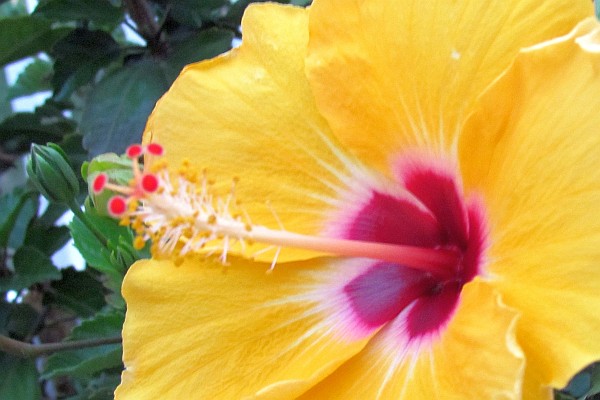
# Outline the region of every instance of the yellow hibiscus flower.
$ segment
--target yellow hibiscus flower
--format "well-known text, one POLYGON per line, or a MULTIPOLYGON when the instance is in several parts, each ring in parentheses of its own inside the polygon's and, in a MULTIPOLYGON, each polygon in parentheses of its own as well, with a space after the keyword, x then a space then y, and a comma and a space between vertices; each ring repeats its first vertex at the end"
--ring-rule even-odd
MULTIPOLYGON (((485 399, 508 398, 547 399, 582 367, 600 357, 600 343, 594 335, 600 330, 600 133, 599 25, 592 19, 592 3, 586 0, 423 1, 405 0, 316 0, 310 10, 272 4, 252 5, 244 15, 242 46, 216 59, 188 66, 156 107, 148 123, 143 141, 162 144, 170 166, 187 165, 180 175, 138 174, 132 194, 143 199, 141 207, 128 216, 146 223, 136 227, 154 239, 155 259, 137 262, 128 272, 122 289, 128 306, 123 335, 125 369, 116 399, 485 399), (222 257, 205 255, 215 243, 222 257), (214 183, 192 171, 205 169, 214 183), (241 178, 234 191, 228 191, 234 177, 241 178)), ((154 144, 146 166, 163 150, 154 144)), ((125 199, 118 200, 113 209, 126 213, 125 199)), ((135 158, 143 148, 133 148, 135 158)))

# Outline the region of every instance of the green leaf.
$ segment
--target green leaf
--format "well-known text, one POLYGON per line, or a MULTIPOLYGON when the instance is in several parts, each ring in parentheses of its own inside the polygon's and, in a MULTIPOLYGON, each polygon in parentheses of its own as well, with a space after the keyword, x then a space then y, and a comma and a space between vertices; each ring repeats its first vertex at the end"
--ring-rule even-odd
MULTIPOLYGON (((236 27, 240 25, 243 14, 247 6, 252 3, 259 3, 273 1, 279 3, 287 4, 291 2, 288 0, 239 0, 232 4, 224 19, 226 21, 232 26, 236 27)), ((293 4, 296 2, 292 1, 291 3, 293 4)))
POLYGON ((9 318, 6 325, 6 330, 10 337, 16 338, 19 340, 23 340, 32 335, 38 326, 40 321, 40 317, 37 311, 27 304, 19 303, 21 304, 11 304, 9 318))
POLYGON ((230 5, 229 0, 179 0, 170 3, 170 15, 178 22, 184 25, 196 27, 202 26, 204 22, 215 21, 221 18, 230 5))
POLYGON ((57 220, 68 210, 67 206, 54 203, 50 203, 44 212, 41 217, 40 217, 35 220, 35 224, 36 224, 43 228, 48 228, 54 226, 57 220))
POLYGON ((231 31, 227 30, 214 28, 214 29, 205 30, 181 42, 174 43, 173 47, 173 51, 166 64, 170 67, 169 80, 173 81, 177 76, 185 65, 214 57, 231 49, 234 35, 231 31))
POLYGON ((90 270, 78 271, 72 268, 62 270, 63 276, 61 280, 50 283, 53 290, 48 295, 53 304, 67 308, 73 311, 78 315, 84 317, 90 317, 98 312, 106 303, 104 299, 104 294, 105 290, 102 284, 97 278, 93 276, 90 270))
POLYGON ((50 103, 37 108, 34 113, 18 113, 13 115, 0 123, 0 144, 3 148, 5 152, 17 154, 28 151, 32 143, 58 142, 66 135, 73 132, 75 127, 74 121, 65 118, 61 110, 50 103))
MULTIPOLYGON (((116 272, 123 276, 125 271, 121 266, 113 265, 110 261, 110 252, 79 218, 75 217, 69 225, 75 244, 88 264, 103 273, 111 273, 116 272)), ((120 226, 117 220, 109 217, 105 217, 97 215, 91 211, 87 211, 85 215, 90 221, 94 225, 100 230, 109 241, 109 245, 113 248, 120 241, 119 237, 124 237, 131 241, 134 237, 128 227, 120 226)))
POLYGON ((0 197, 0 247, 8 247, 16 248, 21 246, 25 237, 27 226, 37 211, 37 194, 27 191, 17 190, 14 192, 0 197))
POLYGON ((28 246, 36 247, 48 256, 52 256, 57 251, 64 247, 71 237, 68 227, 64 226, 54 226, 46 227, 38 223, 35 219, 27 231, 24 243, 28 246))
POLYGON ((67 33, 71 29, 65 28, 52 29, 50 21, 43 18, 32 16, 24 16, 20 17, 16 17, 0 19, 0 65, 5 65, 13 61, 45 51, 49 51, 55 41, 67 33))
POLYGON ((591 400, 593 396, 600 394, 600 363, 596 363, 589 366, 591 380, 589 389, 581 399, 589 399, 591 400))
MULTIPOLYGON (((56 353, 48 358, 42 378, 46 379, 67 374, 78 377, 90 377, 102 370, 122 366, 122 348, 120 344, 107 345, 56 353)), ((97 314, 94 318, 85 321, 79 326, 74 329, 68 340, 82 340, 120 336, 124 319, 124 313, 116 310, 108 313, 97 314)))
POLYGON ((27 246, 20 247, 13 257, 14 271, 14 276, 0 278, 0 291, 17 290, 27 288, 36 283, 61 279, 61 272, 55 267, 48 256, 36 248, 27 246))
MULTIPOLYGON (((0 121, 4 119, 9 116, 12 112, 12 106, 7 96, 0 96, 0 121)), ((6 74, 4 69, 0 67, 0 93, 7 93, 9 89, 6 79, 6 74)), ((0 161, 0 167, 7 164, 11 166, 12 162, 6 161, 0 161)))
POLYGON ((34 360, 18 358, 4 353, 0 353, 0 369, 2 372, 2 379, 0 379, 0 398, 4 399, 33 400, 37 400, 43 398, 38 380, 38 374, 34 360))
POLYGON ((81 20, 92 21, 98 26, 103 26, 113 28, 122 20, 123 14, 120 8, 113 6, 108 0, 48 0, 40 1, 33 14, 45 17, 51 20, 63 22, 67 22, 81 20))
POLYGON ((24 0, 13 1, 3 0, 0 3, 0 18, 20 16, 23 16, 28 14, 26 6, 24 0))
POLYGON ((303 7, 309 6, 312 2, 312 0, 291 0, 290 3, 290 4, 303 7))
POLYGON ((7 96, 8 99, 12 99, 33 94, 42 91, 51 90, 52 88, 50 82, 53 72, 51 62, 36 58, 34 62, 28 65, 18 77, 14 85, 8 89, 7 96))
POLYGON ((11 303, 7 303, 4 299, 0 299, 0 335, 8 335, 8 325, 11 312, 14 306, 15 305, 11 303))
POLYGON ((30 336, 38 326, 40 320, 40 316, 32 307, 27 304, 21 303, 9 303, 2 301, 0 304, 0 334, 12 337, 18 340, 22 340, 30 336))
POLYGON ((84 136, 84 146, 92 156, 110 152, 123 153, 129 144, 140 141, 146 121, 156 102, 167 89, 170 82, 163 68, 157 63, 150 60, 145 60, 138 63, 121 68, 104 79, 95 87, 90 95, 82 116, 80 128, 84 136))
POLYGON ((87 386, 76 395, 64 400, 114 400, 114 392, 121 380, 121 376, 120 372, 110 373, 103 372, 99 376, 88 381, 87 386))
POLYGON ((108 33, 100 30, 95 31, 84 29, 75 29, 55 44, 52 53, 55 59, 54 74, 52 81, 55 90, 54 95, 55 99, 59 101, 67 99, 75 89, 91 81, 100 68, 114 60, 119 56, 120 49, 118 45, 108 33))

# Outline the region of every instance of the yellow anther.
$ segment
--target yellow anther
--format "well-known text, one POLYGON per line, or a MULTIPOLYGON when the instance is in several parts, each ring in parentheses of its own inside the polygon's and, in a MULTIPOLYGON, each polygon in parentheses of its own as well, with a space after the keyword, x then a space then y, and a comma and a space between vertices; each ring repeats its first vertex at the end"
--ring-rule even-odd
POLYGON ((137 199, 132 199, 128 204, 128 210, 131 212, 135 211, 138 207, 139 205, 139 201, 138 203, 137 199))
POLYGON ((145 244, 145 240, 140 236, 136 236, 133 242, 133 245, 135 249, 140 250, 144 248, 145 244))
POLYGON ((163 159, 160 160, 155 162, 154 162, 150 168, 150 172, 155 173, 157 173, 162 170, 166 170, 167 168, 167 161, 163 159))

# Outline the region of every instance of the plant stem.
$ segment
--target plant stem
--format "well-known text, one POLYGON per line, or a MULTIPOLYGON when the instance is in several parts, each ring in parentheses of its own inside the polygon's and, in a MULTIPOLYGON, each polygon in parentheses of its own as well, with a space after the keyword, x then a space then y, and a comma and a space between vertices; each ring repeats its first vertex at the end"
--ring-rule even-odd
POLYGON ((123 3, 131 18, 135 23, 137 27, 137 32, 142 36, 154 53, 159 53, 164 50, 160 39, 161 33, 161 27, 155 19, 155 16, 146 0, 124 0, 123 3))
POLYGON ((74 350, 112 344, 117 344, 122 342, 121 336, 77 341, 69 341, 58 343, 52 343, 36 345, 19 341, 2 335, 0 335, 0 351, 23 358, 36 358, 45 355, 51 354, 55 352, 67 350, 74 350))
POLYGON ((108 240, 100 230, 94 225, 89 221, 85 214, 81 209, 79 205, 74 201, 73 204, 69 204, 69 207, 76 217, 80 219, 86 226, 97 238, 103 245, 104 247, 108 247, 108 240))

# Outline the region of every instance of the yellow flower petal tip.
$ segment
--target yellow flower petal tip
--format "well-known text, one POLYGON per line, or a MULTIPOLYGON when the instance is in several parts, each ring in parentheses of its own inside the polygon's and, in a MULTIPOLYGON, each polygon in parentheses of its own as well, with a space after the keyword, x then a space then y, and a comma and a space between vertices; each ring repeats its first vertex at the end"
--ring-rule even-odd
POLYGON ((143 145, 131 149, 134 179, 129 186, 117 187, 103 177, 94 185, 120 193, 112 212, 136 231, 136 248, 151 240, 153 260, 137 262, 128 272, 122 288, 128 306, 123 335, 125 372, 116 399, 188 398, 227 399, 544 399, 600 353, 594 334, 599 331, 600 239, 600 134, 600 76, 597 72, 600 32, 589 1, 555 0, 542 5, 532 0, 508 0, 504 2, 384 0, 358 2, 315 0, 310 10, 273 4, 250 5, 243 19, 244 40, 241 47, 217 59, 188 66, 160 102, 149 119, 143 145))

